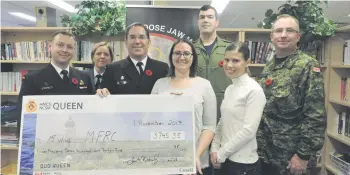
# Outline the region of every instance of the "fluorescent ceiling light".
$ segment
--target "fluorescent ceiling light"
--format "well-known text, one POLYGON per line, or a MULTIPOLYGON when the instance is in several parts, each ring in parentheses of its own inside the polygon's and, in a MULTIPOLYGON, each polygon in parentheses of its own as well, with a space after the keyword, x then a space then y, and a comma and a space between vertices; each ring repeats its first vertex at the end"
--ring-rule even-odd
POLYGON ((224 10, 229 2, 229 0, 212 0, 211 6, 213 6, 216 10, 218 14, 221 14, 224 10))
POLYGON ((76 13, 78 10, 74 7, 71 5, 67 3, 62 0, 45 0, 48 2, 58 7, 71 13, 76 13))
POLYGON ((23 13, 17 12, 10 12, 8 13, 14 16, 29 20, 29 21, 36 22, 36 17, 31 16, 23 13))

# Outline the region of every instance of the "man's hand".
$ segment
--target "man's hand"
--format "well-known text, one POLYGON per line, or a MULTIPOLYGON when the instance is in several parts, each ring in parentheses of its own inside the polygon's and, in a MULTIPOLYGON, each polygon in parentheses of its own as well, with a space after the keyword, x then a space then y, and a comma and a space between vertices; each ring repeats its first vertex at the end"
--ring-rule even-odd
POLYGON ((307 160, 303 160, 299 158, 297 154, 295 154, 291 159, 289 162, 289 166, 288 164, 287 169, 290 169, 290 173, 294 175, 301 175, 306 173, 306 169, 308 164, 308 161, 307 160))
POLYGON ((96 95, 99 95, 101 97, 107 97, 105 96, 110 95, 110 91, 109 93, 108 89, 104 88, 102 89, 97 89, 96 91, 96 95))
POLYGON ((217 161, 217 152, 212 152, 210 156, 210 159, 212 164, 215 169, 220 169, 221 168, 221 164, 217 161))

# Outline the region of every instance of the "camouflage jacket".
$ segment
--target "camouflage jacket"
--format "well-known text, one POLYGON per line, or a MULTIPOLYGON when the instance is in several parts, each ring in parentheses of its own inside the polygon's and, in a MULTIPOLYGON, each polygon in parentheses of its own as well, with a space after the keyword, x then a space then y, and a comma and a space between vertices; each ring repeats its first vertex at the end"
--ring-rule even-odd
POLYGON ((197 75, 210 81, 216 95, 217 101, 218 110, 218 114, 217 118, 220 119, 220 106, 226 89, 231 83, 232 85, 232 80, 227 77, 223 69, 219 64, 219 62, 224 60, 224 56, 225 50, 232 42, 222 39, 218 35, 216 41, 211 54, 207 54, 206 50, 201 40, 199 39, 193 42, 198 56, 198 60, 197 75))
POLYGON ((299 51, 297 51, 287 57, 280 65, 275 65, 275 58, 272 59, 265 67, 259 79, 259 83, 263 88, 267 101, 257 135, 258 147, 259 156, 266 162, 285 169, 291 157, 295 154, 306 161, 310 156, 315 155, 317 151, 321 149, 323 145, 326 126, 326 120, 325 103, 323 75, 320 69, 318 61, 299 51))

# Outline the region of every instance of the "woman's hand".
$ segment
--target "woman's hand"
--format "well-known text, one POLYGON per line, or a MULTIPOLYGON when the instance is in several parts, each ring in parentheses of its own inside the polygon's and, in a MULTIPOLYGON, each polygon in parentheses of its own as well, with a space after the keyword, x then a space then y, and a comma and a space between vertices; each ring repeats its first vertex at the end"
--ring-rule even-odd
MULTIPOLYGON (((197 172, 200 174, 204 174, 202 172, 200 158, 198 157, 196 157, 196 166, 197 172)), ((196 175, 196 173, 194 174, 185 174, 188 175, 196 175)))
POLYGON ((217 152, 212 152, 210 156, 210 159, 212 164, 215 169, 220 169, 221 168, 221 164, 217 161, 217 152))

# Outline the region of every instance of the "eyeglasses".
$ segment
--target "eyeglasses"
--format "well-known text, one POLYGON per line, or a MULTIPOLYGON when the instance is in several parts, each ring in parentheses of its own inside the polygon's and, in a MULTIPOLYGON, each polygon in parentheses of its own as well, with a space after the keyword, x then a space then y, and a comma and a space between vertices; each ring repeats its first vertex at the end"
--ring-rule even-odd
POLYGON ((288 28, 284 29, 282 28, 278 28, 274 30, 273 33, 280 34, 282 34, 284 31, 288 34, 298 33, 299 31, 292 28, 288 28))
POLYGON ((136 41, 136 39, 143 40, 141 41, 148 39, 145 35, 135 36, 136 35, 132 35, 128 36, 128 39, 132 41, 136 41))
POLYGON ((173 52, 173 56, 177 58, 179 58, 183 55, 184 58, 188 59, 192 57, 192 53, 188 52, 180 53, 182 52, 173 52))

